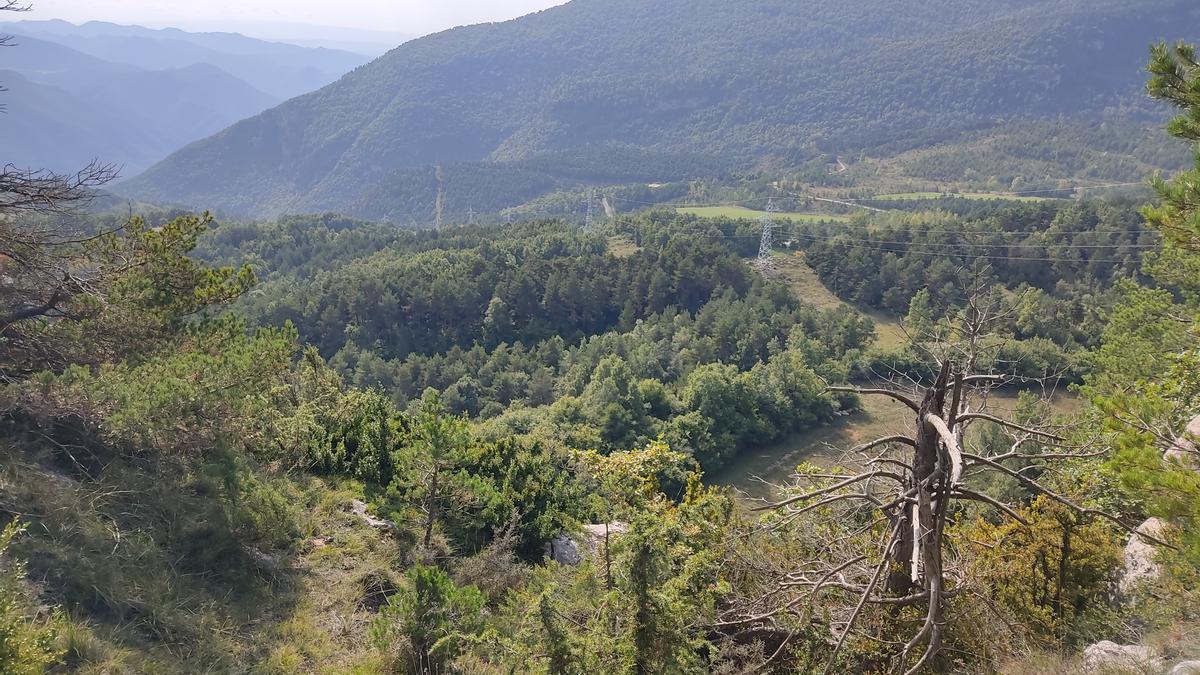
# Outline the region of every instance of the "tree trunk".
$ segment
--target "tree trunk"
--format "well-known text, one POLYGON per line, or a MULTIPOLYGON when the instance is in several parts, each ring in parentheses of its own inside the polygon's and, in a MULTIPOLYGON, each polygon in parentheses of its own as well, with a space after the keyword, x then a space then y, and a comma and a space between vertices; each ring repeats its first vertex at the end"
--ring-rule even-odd
POLYGON ((950 365, 948 361, 943 367, 934 385, 927 390, 918 413, 916 443, 912 465, 914 474, 906 486, 914 501, 905 503, 902 507, 899 541, 892 553, 891 571, 887 580, 887 591, 894 596, 906 596, 918 589, 928 590, 930 576, 938 576, 940 581, 941 567, 940 537, 936 531, 938 519, 934 513, 946 505, 934 503, 933 495, 941 488, 941 479, 935 479, 934 475, 938 468, 940 435, 926 419, 929 414, 943 417, 950 380, 950 365))
POLYGON ((429 492, 426 499, 426 519, 424 537, 424 547, 429 548, 431 545, 432 536, 436 515, 437 501, 438 497, 439 469, 435 467, 432 474, 429 492))
POLYGON ((613 590, 613 584, 611 570, 611 561, 609 544, 610 542, 609 523, 605 522, 604 550, 605 558, 605 570, 606 586, 608 590, 613 590))

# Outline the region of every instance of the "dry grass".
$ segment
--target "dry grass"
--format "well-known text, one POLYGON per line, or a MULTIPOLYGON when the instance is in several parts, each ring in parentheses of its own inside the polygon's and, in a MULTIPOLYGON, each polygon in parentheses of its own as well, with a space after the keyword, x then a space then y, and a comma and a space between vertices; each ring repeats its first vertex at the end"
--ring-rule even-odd
POLYGON ((64 633, 69 670, 83 673, 241 671, 239 664, 258 664, 254 672, 305 673, 388 672, 368 634, 375 608, 364 602, 364 579, 401 568, 404 546, 398 537, 369 528, 347 509, 353 498, 362 498, 362 486, 254 469, 257 480, 239 497, 249 504, 275 493, 288 501, 287 522, 276 547, 241 543, 262 553, 238 555, 238 533, 226 531, 206 472, 209 466, 167 461, 139 463, 113 462, 99 479, 84 479, 59 466, 47 453, 19 450, 0 442, 0 500, 7 511, 20 513, 30 529, 13 551, 26 560, 46 604, 64 607, 70 620, 64 633))
MULTIPOLYGON (((779 275, 787 281, 798 298, 809 304, 820 308, 831 309, 843 306, 850 306, 827 289, 806 262, 802 252, 791 256, 779 256, 776 260, 776 269, 779 275)), ((880 311, 854 307, 857 311, 869 317, 875 323, 877 334, 876 346, 887 349, 902 346, 907 342, 907 338, 897 318, 880 311)))
POLYGON ((607 239, 608 248, 608 252, 618 258, 625 258, 630 257, 639 252, 641 248, 627 238, 622 236, 612 236, 607 239))

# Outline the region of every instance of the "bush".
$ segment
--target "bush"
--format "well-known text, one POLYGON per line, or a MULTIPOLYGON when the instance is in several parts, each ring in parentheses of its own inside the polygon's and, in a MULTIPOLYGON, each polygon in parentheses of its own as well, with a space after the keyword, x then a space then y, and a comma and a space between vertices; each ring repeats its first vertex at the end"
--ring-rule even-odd
POLYGON ((406 575, 409 586, 399 591, 389 599, 372 628, 372 633, 379 648, 398 650, 397 666, 413 673, 441 672, 443 666, 458 655, 462 648, 463 637, 480 633, 483 626, 482 609, 486 600, 483 593, 474 586, 457 587, 445 572, 433 567, 415 566, 406 575))
POLYGON ((59 646, 59 636, 63 621, 57 612, 47 618, 35 616, 24 588, 24 569, 22 564, 4 557, 11 542, 23 529, 15 522, 7 525, 0 534, 0 675, 35 675, 43 672, 50 666, 60 660, 64 652, 59 646))

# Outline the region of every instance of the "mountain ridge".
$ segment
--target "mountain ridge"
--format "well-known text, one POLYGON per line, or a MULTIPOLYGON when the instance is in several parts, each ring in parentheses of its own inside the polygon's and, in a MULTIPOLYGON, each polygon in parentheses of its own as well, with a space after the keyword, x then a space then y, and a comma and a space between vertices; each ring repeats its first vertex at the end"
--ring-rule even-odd
POLYGON ((89 22, 79 25, 56 20, 47 22, 25 21, 0 24, 0 30, 66 45, 75 50, 106 61, 153 70, 207 63, 217 66, 280 100, 307 93, 331 82, 347 72, 367 62, 368 58, 354 53, 320 47, 304 47, 282 42, 262 40, 235 33, 204 32, 192 33, 175 28, 157 29, 103 22, 89 22))
MULTIPOLYGON (((386 217, 416 189, 428 194, 426 173, 436 165, 482 162, 498 166, 560 154, 592 155, 630 151, 630 159, 605 168, 637 175, 639 152, 669 156, 702 155, 736 172, 763 162, 793 166, 823 152, 853 153, 907 140, 914 147, 969 128, 1065 115, 1095 122, 1110 110, 1129 110, 1150 120, 1141 92, 1145 44, 1174 35, 1198 10, 1184 0, 1084 1, 1010 0, 1003 2, 870 2, 850 8, 768 0, 731 4, 709 0, 696 3, 579 0, 511 21, 456 28, 409 42, 329 85, 187 147, 122 187, 134 196, 263 215, 300 210, 340 210, 359 217, 386 217), (394 186, 396 196, 376 193, 375 204, 361 203, 371 184, 394 186), (1148 8, 1156 9, 1157 22, 1133 22, 1148 8)), ((425 197, 417 206, 428 215, 433 202, 425 197)))

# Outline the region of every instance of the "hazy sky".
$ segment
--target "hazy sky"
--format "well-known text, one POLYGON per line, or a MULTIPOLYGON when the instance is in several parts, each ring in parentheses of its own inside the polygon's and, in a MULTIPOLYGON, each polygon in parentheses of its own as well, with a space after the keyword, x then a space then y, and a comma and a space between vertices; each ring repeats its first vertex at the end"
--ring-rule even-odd
POLYGON ((132 23, 154 27, 172 27, 212 30, 228 24, 228 30, 242 30, 243 26, 271 23, 311 24, 351 28, 383 33, 411 35, 428 33, 457 25, 508 19, 559 4, 566 0, 31 0, 35 10, 18 18, 35 19, 59 18, 78 23, 89 20, 103 20, 118 23, 132 23))

